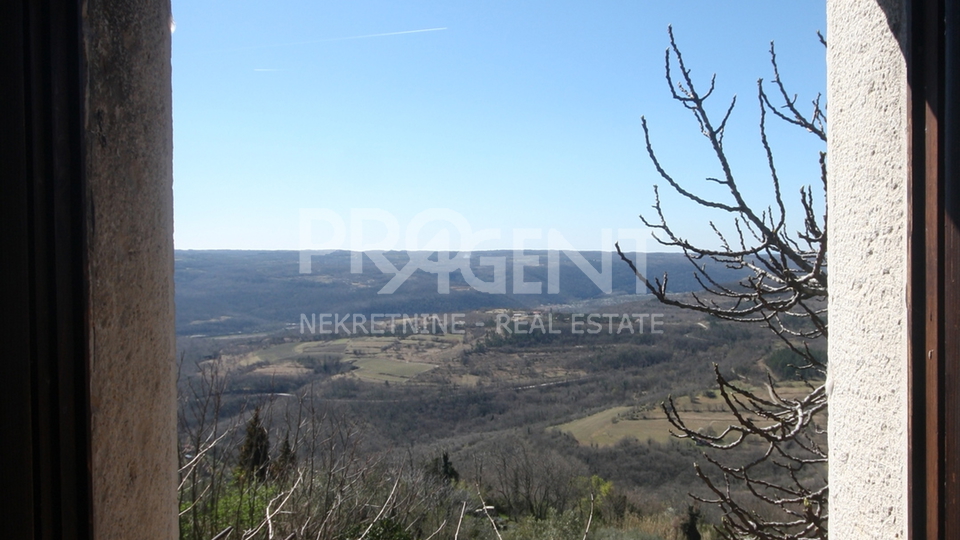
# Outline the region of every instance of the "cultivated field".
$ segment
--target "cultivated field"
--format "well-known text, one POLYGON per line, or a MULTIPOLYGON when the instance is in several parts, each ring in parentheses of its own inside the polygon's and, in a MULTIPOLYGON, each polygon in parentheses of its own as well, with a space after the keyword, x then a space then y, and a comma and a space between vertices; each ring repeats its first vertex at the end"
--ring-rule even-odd
POLYGON ((240 370, 253 376, 266 377, 306 377, 313 373, 313 366, 331 362, 338 362, 347 367, 347 371, 336 376, 357 378, 369 382, 388 382, 393 383, 408 382, 419 375, 455 358, 462 348, 462 335, 403 335, 399 336, 361 336, 322 341, 282 343, 251 352, 224 356, 218 360, 225 369, 232 371, 240 370))
POLYGON ((341 376, 356 377, 363 380, 375 382, 381 381, 394 382, 406 382, 420 374, 436 367, 435 365, 415 362, 407 362, 389 359, 373 358, 363 358, 351 362, 357 369, 341 376))
MULTIPOLYGON (((607 409, 586 417, 553 427, 553 429, 571 434, 583 445, 610 446, 623 439, 635 439, 642 442, 651 440, 663 443, 671 438, 671 431, 676 431, 660 407, 642 408, 627 406, 620 406, 607 409)), ((676 407, 687 427, 697 430, 709 430, 716 434, 720 433, 736 419, 727 411, 723 398, 717 393, 704 390, 693 398, 686 396, 675 398, 676 407)), ((777 391, 780 398, 789 399, 799 397, 806 394, 806 388, 798 383, 789 382, 777 387, 777 391)), ((767 396, 767 390, 753 388, 758 395, 767 396)))

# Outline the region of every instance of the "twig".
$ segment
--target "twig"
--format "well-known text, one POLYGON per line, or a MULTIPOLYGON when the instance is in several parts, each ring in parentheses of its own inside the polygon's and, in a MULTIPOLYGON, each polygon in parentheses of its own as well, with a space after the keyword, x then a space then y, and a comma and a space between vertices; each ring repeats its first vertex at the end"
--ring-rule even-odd
POLYGON ((372 528, 379 520, 381 518, 393 497, 399 484, 402 474, 402 469, 397 473, 397 477, 391 490, 391 491, 374 520, 370 523, 366 529, 357 540, 362 540, 365 538, 372 528))
POLYGON ((583 540, 586 540, 589 532, 592 521, 594 510, 594 497, 593 493, 590 493, 590 511, 585 529, 583 536, 583 540))
POLYGON ((464 501, 462 505, 461 511, 458 522, 454 537, 454 540, 458 540, 459 533, 461 528, 462 521, 464 514, 466 505, 466 501, 464 501))
POLYGON ((487 506, 482 496, 480 488, 479 483, 476 484, 477 492, 480 499, 482 509, 484 513, 490 522, 496 535, 499 540, 503 540, 500 534, 497 526, 495 522, 487 510, 487 506))

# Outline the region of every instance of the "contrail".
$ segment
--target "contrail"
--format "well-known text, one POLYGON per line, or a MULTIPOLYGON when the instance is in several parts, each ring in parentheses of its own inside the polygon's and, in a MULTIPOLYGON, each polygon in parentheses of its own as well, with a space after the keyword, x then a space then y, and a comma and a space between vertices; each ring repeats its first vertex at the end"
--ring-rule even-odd
POLYGON ((444 27, 439 27, 437 28, 433 28, 385 33, 372 34, 338 38, 334 38, 320 41, 333 41, 357 39, 387 36, 407 34, 429 32, 445 30, 448 28, 444 27))
POLYGON ((446 30, 448 27, 439 27, 433 28, 383 33, 371 34, 343 37, 297 42, 263 45, 243 47, 236 48, 217 51, 218 52, 230 52, 281 47, 306 45, 330 42, 371 38, 409 34, 431 32, 446 30))

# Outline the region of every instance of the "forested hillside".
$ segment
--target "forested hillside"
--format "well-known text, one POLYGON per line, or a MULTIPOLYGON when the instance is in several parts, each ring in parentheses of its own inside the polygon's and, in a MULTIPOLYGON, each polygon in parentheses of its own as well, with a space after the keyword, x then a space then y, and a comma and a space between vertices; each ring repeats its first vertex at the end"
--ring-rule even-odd
MULTIPOLYGON (((765 329, 714 320, 644 299, 605 306, 591 320, 588 313, 555 309, 489 309, 466 312, 462 333, 398 327, 380 334, 352 333, 310 334, 297 328, 257 336, 181 337, 181 453, 188 489, 181 490, 184 538, 207 538, 228 526, 255 527, 271 501, 295 508, 276 515, 273 526, 282 531, 311 530, 311 537, 353 538, 354 524, 379 524, 375 538, 425 538, 439 529, 436 538, 494 538, 581 538, 589 521, 597 538, 675 539, 691 501, 686 494, 704 492, 691 467, 701 450, 689 441, 673 439, 659 403, 671 394, 696 427, 716 433, 732 420, 712 386, 711 362, 743 386, 761 389, 771 371, 784 395, 801 390, 787 352, 765 329), (254 468, 244 447, 255 418, 262 427, 263 462, 254 468), (357 491, 341 502, 311 500, 306 491, 327 492, 333 484, 357 491), (325 518, 338 533, 316 529, 325 518), (250 482, 258 466, 264 469, 263 481, 250 482)), ((747 445, 728 457, 742 460, 763 447, 747 445)), ((709 507, 695 510, 705 524, 719 519, 709 507)))
MULTIPOLYGON (((549 293, 548 255, 546 251, 525 251, 524 256, 539 257, 539 265, 523 265, 524 283, 541 282, 541 294, 515 294, 513 251, 472 252, 469 266, 478 280, 494 282, 494 267, 480 264, 480 257, 501 258, 504 266, 504 295, 481 292, 470 286, 458 269, 450 273, 449 294, 438 293, 438 274, 415 270, 392 295, 379 293, 395 275, 384 273, 364 254, 363 273, 351 273, 351 252, 341 251, 312 257, 311 273, 301 274, 299 251, 179 251, 175 256, 177 330, 180 335, 217 335, 279 330, 290 324, 298 324, 301 313, 450 313, 496 308, 530 309, 543 305, 565 306, 585 302, 622 302, 637 292, 637 281, 628 267, 620 262, 614 253, 581 252, 582 257, 596 270, 612 273, 610 294, 606 294, 566 255, 559 256, 557 293, 549 293), (609 258, 608 269, 603 268, 603 258, 609 258)), ((678 253, 652 253, 645 256, 649 275, 657 276, 669 271, 671 291, 680 293, 699 289, 690 262, 678 253)), ((714 275, 725 281, 736 281, 744 274, 713 263, 714 275)), ((403 252, 386 252, 385 257, 396 268, 403 268, 410 260, 410 254, 403 252)))

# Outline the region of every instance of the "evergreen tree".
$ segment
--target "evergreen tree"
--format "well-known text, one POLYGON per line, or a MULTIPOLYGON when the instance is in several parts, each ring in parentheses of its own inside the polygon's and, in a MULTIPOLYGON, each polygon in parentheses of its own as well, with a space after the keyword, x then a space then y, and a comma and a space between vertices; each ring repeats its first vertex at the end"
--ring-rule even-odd
POLYGON ((239 474, 241 478, 255 477, 258 482, 265 480, 269 458, 269 437, 260 416, 260 407, 256 407, 252 418, 247 423, 245 439, 240 448, 239 461, 239 474))
POLYGON ((460 478, 459 472, 455 469, 451 461, 450 461, 448 453, 445 451, 442 456, 442 469, 441 469, 443 477, 449 480, 454 483, 458 482, 460 478))
POLYGON ((453 483, 457 483, 460 478, 459 472, 455 468, 449 458, 448 452, 444 451, 441 457, 434 458, 432 464, 432 472, 442 479, 446 480, 453 483))
POLYGON ((683 540, 701 540, 701 535, 697 527, 701 517, 699 509, 692 506, 688 506, 686 520, 680 524, 680 528, 683 535, 683 540))
POLYGON ((289 434, 287 434, 281 444, 279 452, 270 465, 271 477, 282 481, 287 479, 290 474, 296 467, 296 455, 289 440, 289 434))

